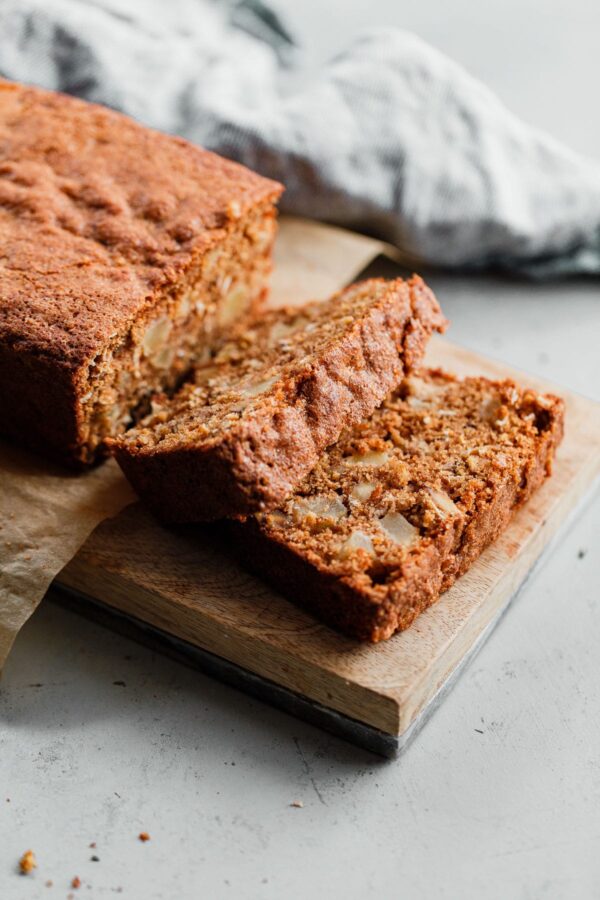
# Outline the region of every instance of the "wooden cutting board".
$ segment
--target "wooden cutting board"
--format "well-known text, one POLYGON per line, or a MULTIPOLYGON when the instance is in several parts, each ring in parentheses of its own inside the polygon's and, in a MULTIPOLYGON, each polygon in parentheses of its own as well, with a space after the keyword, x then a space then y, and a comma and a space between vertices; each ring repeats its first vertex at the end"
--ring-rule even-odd
MULTIPOLYGON (((212 673, 385 755, 403 748, 465 663, 472 657, 558 531, 563 528, 585 494, 589 493, 600 470, 600 405, 560 390, 567 403, 566 436, 558 455, 554 475, 516 516, 508 530, 435 606, 422 615, 409 630, 380 645, 363 646, 334 633, 238 567, 213 540, 209 526, 170 530, 160 526, 137 504, 100 526, 56 581, 80 606, 83 596, 93 603, 97 614, 111 610, 119 627, 136 625, 136 631, 212 673)), ((557 388, 437 338, 431 344, 427 362, 460 374, 483 374, 494 378, 511 377, 545 391, 557 388)))

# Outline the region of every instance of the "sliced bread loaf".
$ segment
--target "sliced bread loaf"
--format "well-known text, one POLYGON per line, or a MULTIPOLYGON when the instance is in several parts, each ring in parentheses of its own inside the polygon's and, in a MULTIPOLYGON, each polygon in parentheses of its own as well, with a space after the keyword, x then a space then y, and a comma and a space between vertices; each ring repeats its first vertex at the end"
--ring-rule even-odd
POLYGON ((438 371, 429 371, 409 379, 370 418, 345 432, 288 500, 276 510, 251 517, 244 523, 231 523, 236 535, 232 542, 253 570, 327 623, 359 640, 377 642, 405 628, 462 574, 505 527, 515 511, 550 473, 555 450, 563 434, 563 404, 559 398, 521 389, 511 381, 493 382, 483 378, 458 379, 438 371))
POLYGON ((255 316, 268 292, 275 224, 275 204, 282 186, 181 139, 155 132, 116 112, 72 97, 0 80, 0 434, 75 467, 90 464, 104 454, 103 439, 123 432, 154 392, 173 389, 196 362, 221 340, 234 321, 255 316))
POLYGON ((315 465, 324 449, 337 440, 344 427, 368 417, 404 376, 418 365, 432 330, 443 330, 446 324, 434 295, 417 275, 408 281, 375 279, 353 285, 326 302, 312 303, 302 308, 268 312, 252 326, 240 330, 221 350, 211 364, 197 368, 194 379, 182 387, 173 398, 157 398, 152 413, 137 426, 109 444, 119 463, 137 492, 161 518, 179 523, 245 515, 280 504, 315 465))

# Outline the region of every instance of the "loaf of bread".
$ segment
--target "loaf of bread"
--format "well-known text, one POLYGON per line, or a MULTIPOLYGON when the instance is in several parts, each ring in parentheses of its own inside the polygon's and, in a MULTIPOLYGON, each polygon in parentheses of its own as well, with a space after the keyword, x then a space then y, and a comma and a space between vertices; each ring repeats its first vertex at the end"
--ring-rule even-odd
POLYGON ((344 427, 364 419, 421 359, 430 333, 446 326, 435 297, 419 277, 407 281, 375 279, 353 285, 326 302, 312 303, 300 309, 274 311, 261 317, 250 327, 240 329, 209 365, 196 368, 194 379, 171 398, 156 398, 153 413, 136 427, 109 444, 136 491, 162 519, 177 522, 199 521, 247 514, 280 504, 316 464, 322 451, 337 439, 344 427))
POLYGON ((556 397, 521 389, 511 381, 493 382, 483 378, 458 379, 435 370, 408 379, 370 418, 345 432, 288 500, 277 509, 228 526, 234 533, 230 544, 243 557, 250 568, 328 624, 361 641, 378 642, 405 628, 462 574, 506 526, 514 512, 549 474, 563 428, 563 403, 556 397))
POLYGON ((74 465, 90 463, 101 453, 105 437, 122 432, 154 391, 172 389, 232 323, 255 312, 267 289, 275 227, 275 204, 282 186, 178 138, 154 132, 115 112, 65 96, 0 80, 0 425, 0 433, 74 465))

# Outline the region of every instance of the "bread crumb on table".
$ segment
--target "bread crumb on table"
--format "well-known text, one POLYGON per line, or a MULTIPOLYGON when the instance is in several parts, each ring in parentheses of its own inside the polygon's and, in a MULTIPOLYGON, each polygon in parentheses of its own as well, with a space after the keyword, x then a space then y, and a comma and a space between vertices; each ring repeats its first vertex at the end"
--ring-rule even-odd
POLYGON ((37 866, 37 862, 34 854, 32 850, 27 850, 22 856, 19 861, 19 867, 21 874, 25 875, 31 873, 37 866))
POLYGON ((74 876, 71 882, 71 887, 74 889, 78 889, 81 885, 81 880, 78 876, 74 876))
POLYGON ((290 806, 296 808, 303 808, 304 805, 302 801, 298 800, 294 800, 296 801, 291 802, 290 806))
POLYGON ((143 831, 138 836, 140 841, 145 842, 149 841, 150 840, 150 836, 148 832, 143 831))

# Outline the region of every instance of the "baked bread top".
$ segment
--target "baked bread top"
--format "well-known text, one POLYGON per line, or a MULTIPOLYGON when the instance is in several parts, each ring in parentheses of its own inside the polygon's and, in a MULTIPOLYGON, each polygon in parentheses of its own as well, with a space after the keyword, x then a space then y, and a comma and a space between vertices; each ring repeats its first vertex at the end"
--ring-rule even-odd
POLYGON ((67 96, 0 80, 0 343, 55 360, 58 365, 79 366, 140 311, 156 291, 176 281, 196 257, 222 237, 229 223, 245 216, 251 208, 276 201, 282 186, 182 139, 155 132, 114 111, 67 96))
POLYGON ((316 463, 322 450, 337 439, 344 426, 365 418, 421 359, 432 330, 443 330, 446 323, 433 294, 418 276, 407 281, 374 279, 354 285, 325 302, 313 303, 299 309, 272 311, 226 344, 211 365, 197 368, 192 382, 185 385, 172 400, 157 398, 152 415, 111 444, 117 459, 137 490, 161 517, 174 521, 189 521, 247 514, 280 502, 316 463))

